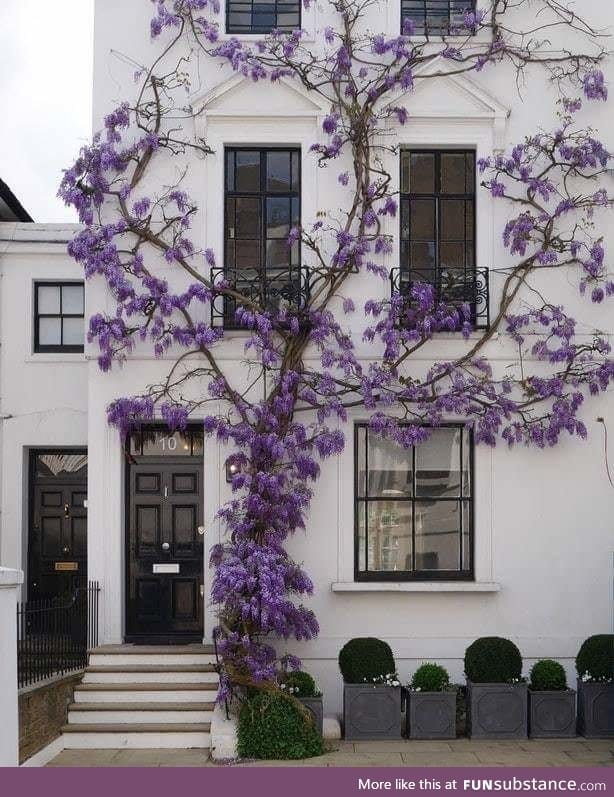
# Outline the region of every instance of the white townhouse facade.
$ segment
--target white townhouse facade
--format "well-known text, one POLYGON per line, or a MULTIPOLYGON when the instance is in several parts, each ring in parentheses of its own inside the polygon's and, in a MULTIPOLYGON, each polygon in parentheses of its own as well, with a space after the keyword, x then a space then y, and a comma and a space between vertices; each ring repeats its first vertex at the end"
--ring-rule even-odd
MULTIPOLYGON (((559 659, 573 677, 573 658, 585 636, 612 631, 614 620, 614 490, 605 467, 603 423, 614 430, 614 399, 609 394, 585 403, 588 441, 565 439, 547 451, 477 446, 457 422, 438 431, 424 448, 407 454, 367 437, 367 413, 356 409, 344 429, 347 445, 342 456, 323 463, 305 533, 298 533, 287 546, 314 580, 315 592, 309 603, 320 623, 320 635, 311 642, 287 644, 321 684, 328 714, 341 708, 341 683, 336 656, 345 642, 353 636, 377 636, 391 643, 404 682, 422 661, 439 661, 460 681, 465 647, 479 635, 512 637, 529 663, 544 656, 559 659)), ((115 397, 137 394, 162 377, 170 363, 137 346, 127 366, 100 373, 95 348, 85 341, 84 322, 93 313, 114 310, 101 281, 84 282, 78 267, 65 252, 76 227, 8 222, 0 224, 1 564, 25 570, 24 599, 50 594, 86 576, 101 583, 100 642, 211 640, 216 617, 209 601, 211 579, 207 552, 224 534, 213 516, 230 494, 225 472, 226 449, 194 427, 182 436, 151 428, 122 445, 117 432, 106 425, 106 407, 115 397)), ((386 222, 395 249, 385 260, 390 268, 445 247, 472 267, 486 270, 493 308, 503 280, 499 269, 511 263, 500 241, 507 208, 479 186, 475 161, 509 148, 533 131, 555 127, 556 91, 539 75, 519 93, 507 67, 494 67, 476 75, 417 79, 414 91, 394 100, 409 110, 409 123, 393 131, 401 151, 387 164, 400 194, 402 214, 386 222), (422 212, 448 214, 450 226, 463 214, 463 230, 412 237, 402 222, 413 198, 404 167, 422 173, 422 212)), ((322 121, 329 109, 291 81, 258 84, 203 60, 188 94, 197 129, 214 153, 191 163, 183 187, 200 205, 191 234, 198 245, 213 248, 220 264, 253 256, 253 247, 275 251, 275 233, 241 231, 241 220, 227 211, 243 200, 308 225, 321 209, 341 207, 346 189, 336 179, 349 161, 318 169, 308 148, 322 137, 322 121), (287 187, 270 197, 266 178, 273 172, 287 187)), ((149 41, 150 3, 99 0, 96 4, 95 42, 94 129, 118 102, 134 93, 134 63, 150 63, 157 46, 149 41)), ((558 273, 541 277, 553 302, 564 304, 588 335, 593 326, 613 336, 612 305, 595 306, 580 297, 574 279, 558 273)), ((230 330, 217 350, 221 361, 237 381, 243 379, 243 333, 230 330)), ((234 2, 222 0, 220 21, 227 34, 250 37, 255 18, 234 2)), ((400 27, 401 1, 389 0, 371 7, 370 26, 392 36, 400 27)), ((468 345, 455 335, 439 334, 426 350, 418 367, 459 354, 468 345)), ((391 285, 360 274, 348 283, 357 307, 387 295, 391 285)), ((485 352, 499 373, 515 361, 517 350, 504 335, 495 335, 485 352)), ((301 20, 315 48, 327 23, 327 2, 313 2, 301 20)), ((607 103, 586 105, 582 120, 609 135, 611 111, 607 103)), ((614 10, 608 0, 594 0, 585 12, 599 28, 614 24, 614 10)), ((360 339, 366 322, 359 311, 346 320, 362 357, 370 356, 360 339)), ((172 183, 175 165, 161 161, 157 178, 172 183)), ((614 244, 611 222, 602 224, 610 252, 614 244)), ((164 263, 157 272, 173 280, 172 266, 164 263)), ((607 62, 606 77, 614 80, 614 63, 607 62)))

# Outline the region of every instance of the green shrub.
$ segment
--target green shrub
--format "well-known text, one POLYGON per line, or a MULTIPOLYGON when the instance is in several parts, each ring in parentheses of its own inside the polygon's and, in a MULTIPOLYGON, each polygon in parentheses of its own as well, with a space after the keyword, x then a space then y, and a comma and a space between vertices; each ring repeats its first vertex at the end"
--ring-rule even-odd
POLYGON ((296 703, 279 694, 259 692, 244 703, 239 713, 238 732, 238 755, 243 758, 294 760, 308 758, 320 755, 324 752, 323 741, 312 720, 300 710, 296 703))
POLYGON ((464 662, 466 675, 469 680, 475 683, 512 683, 521 679, 522 669, 522 656, 514 643, 504 638, 496 637, 482 637, 473 642, 466 650, 464 662))
POLYGON ((316 697, 320 694, 317 689, 314 679, 308 673, 301 671, 293 671, 282 674, 279 679, 280 686, 290 694, 298 698, 307 698, 316 697))
POLYGON ((576 658, 576 667, 577 673, 581 677, 587 673, 591 681, 611 681, 614 677, 614 634, 603 634, 589 637, 583 643, 576 658))
POLYGON ((566 673, 562 665, 554 660, 546 659, 536 662, 533 666, 530 673, 530 685, 532 690, 539 691, 544 691, 565 690, 567 687, 566 673))
POLYGON ((396 666, 390 646, 385 642, 375 638, 369 637, 365 638, 355 638, 347 642, 340 652, 339 657, 339 665, 344 681, 351 684, 358 684, 366 682, 372 682, 374 678, 378 678, 396 672, 396 666))
POLYGON ((411 683, 411 688, 423 692, 434 692, 446 690, 449 686, 449 675, 446 669, 439 665, 432 663, 423 663, 414 674, 411 683))

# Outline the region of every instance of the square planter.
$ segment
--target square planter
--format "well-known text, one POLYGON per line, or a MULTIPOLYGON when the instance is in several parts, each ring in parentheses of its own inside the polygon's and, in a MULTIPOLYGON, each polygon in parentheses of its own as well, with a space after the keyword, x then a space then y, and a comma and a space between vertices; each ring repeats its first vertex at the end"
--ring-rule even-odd
POLYGON ((589 738, 614 738, 614 683, 584 683, 578 679, 578 732, 582 735, 589 738))
POLYGON ((401 715, 402 687, 374 686, 358 684, 344 684, 343 710, 344 724, 344 739, 349 740, 396 740, 402 738, 401 728, 402 722, 401 715))
POLYGON ((407 696, 408 701, 407 720, 407 736, 412 739, 454 739, 456 735, 456 691, 424 692, 407 691, 407 696))
POLYGON ((469 737, 479 739, 527 739, 527 723, 528 688, 526 683, 512 684, 475 684, 468 681, 467 712, 469 737))
POLYGON ((576 694, 573 689, 552 691, 529 691, 529 737, 534 738, 563 738, 576 737, 576 694))
POLYGON ((318 697, 304 698, 298 698, 299 701, 314 715, 315 725, 321 736, 323 732, 323 702, 322 695, 318 697))

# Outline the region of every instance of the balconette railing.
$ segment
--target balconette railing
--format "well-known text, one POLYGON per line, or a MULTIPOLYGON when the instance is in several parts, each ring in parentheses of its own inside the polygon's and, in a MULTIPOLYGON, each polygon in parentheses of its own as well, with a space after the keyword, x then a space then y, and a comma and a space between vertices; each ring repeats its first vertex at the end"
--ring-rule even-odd
POLYGON ((488 329, 490 322, 489 270, 485 268, 464 268, 442 269, 436 272, 396 268, 390 271, 391 293, 399 293, 412 303, 411 291, 414 284, 425 283, 434 285, 436 302, 460 308, 464 305, 469 305, 470 321, 476 329, 488 329))
MULTIPOLYGON (((212 283, 219 286, 225 284, 262 310, 270 312, 286 308, 295 311, 304 307, 309 297, 310 287, 310 271, 305 265, 279 268, 244 268, 233 270, 217 268, 211 270, 210 278, 212 283)), ((235 297, 220 293, 214 297, 211 306, 211 323, 215 326, 223 326, 229 330, 245 328, 236 320, 236 313, 241 304, 235 297)), ((245 307, 248 311, 252 309, 247 302, 245 307)))

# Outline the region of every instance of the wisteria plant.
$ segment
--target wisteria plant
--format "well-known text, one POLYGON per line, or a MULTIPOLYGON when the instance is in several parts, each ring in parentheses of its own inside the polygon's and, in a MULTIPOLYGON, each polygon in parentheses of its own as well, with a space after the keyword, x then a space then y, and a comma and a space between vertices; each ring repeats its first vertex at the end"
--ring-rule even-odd
POLYGON ((578 273, 580 291, 597 304, 614 292, 595 218, 612 203, 600 179, 612 162, 610 154, 595 132, 579 124, 583 102, 608 99, 601 64, 605 56, 601 34, 559 0, 492 0, 481 10, 467 9, 447 36, 415 36, 411 18, 403 21, 401 34, 390 37, 370 31, 366 17, 377 0, 327 0, 326 18, 335 21, 319 32, 315 48, 303 30, 273 31, 257 42, 220 35, 218 0, 156 0, 151 28, 157 55, 152 67, 137 70, 137 97, 106 116, 104 128, 65 173, 59 194, 76 209, 84 227, 68 247, 89 278, 105 281, 116 311, 90 318, 89 341, 98 345, 101 370, 129 361, 134 347, 150 347, 168 366, 163 380, 137 395, 119 398, 108 407, 108 421, 125 436, 138 425, 161 418, 171 430, 184 429, 190 418, 201 420, 206 434, 231 448, 233 498, 217 512, 226 529, 225 542, 212 548, 213 587, 222 665, 220 699, 242 684, 276 689, 282 655, 279 639, 310 640, 319 631, 315 614, 300 601, 314 591, 310 578, 284 549, 288 537, 305 526, 321 460, 341 453, 348 410, 357 406, 370 416, 370 430, 403 446, 420 445, 444 420, 459 419, 473 428, 476 442, 553 446, 565 435, 586 436, 579 412, 586 394, 604 392, 614 377, 607 341, 600 336, 576 338, 576 322, 538 290, 530 291, 532 276, 578 273), (386 298, 356 308, 348 290, 357 273, 388 281, 393 247, 387 224, 398 212, 395 183, 385 164, 398 152, 393 131, 411 118, 413 81, 480 72, 503 65, 519 86, 527 74, 553 82, 560 96, 559 120, 553 131, 532 131, 508 153, 479 160, 482 187, 511 210, 502 238, 509 256, 488 329, 475 330, 471 303, 454 300, 428 281, 406 284, 386 298), (221 157, 193 133, 192 111, 185 109, 185 89, 196 70, 216 67, 254 81, 293 80, 327 107, 321 138, 312 145, 313 165, 332 170, 344 157, 352 168, 337 175, 347 202, 340 213, 322 211, 289 231, 288 246, 299 246, 308 291, 287 291, 284 302, 249 288, 232 268, 216 279, 210 275, 221 255, 201 241, 203 224, 198 207, 184 189, 185 179, 155 189, 158 162, 173 157, 182 176, 197 158, 221 157), (211 304, 220 302, 237 309, 233 321, 242 331, 251 382, 235 381, 217 352, 226 332, 211 320, 211 304), (526 373, 526 365, 497 374, 487 359, 486 346, 499 333, 526 351, 529 332, 535 373, 526 373), (417 367, 414 360, 440 332, 458 333, 464 352, 455 358, 417 367), (363 341, 373 355, 360 355, 343 317, 366 313, 363 341), (530 30, 515 28, 514 19, 531 19, 530 30), (570 32, 579 49, 569 50, 570 32), (162 261, 171 277, 160 276, 162 261))

